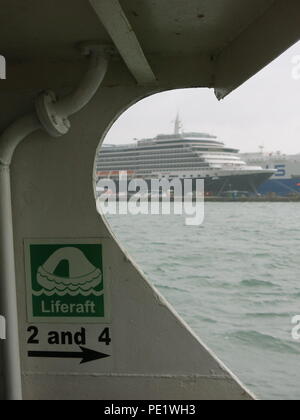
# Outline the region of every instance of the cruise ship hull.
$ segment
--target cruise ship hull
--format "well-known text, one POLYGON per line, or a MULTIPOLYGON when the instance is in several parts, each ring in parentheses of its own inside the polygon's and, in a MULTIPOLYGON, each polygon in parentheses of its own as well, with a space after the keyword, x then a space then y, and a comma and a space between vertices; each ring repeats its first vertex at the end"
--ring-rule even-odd
POLYGON ((259 187, 269 179, 271 175, 269 171, 265 172, 262 172, 239 174, 223 175, 219 177, 205 178, 205 193, 216 195, 220 194, 227 191, 242 191, 252 193, 259 193, 259 187))
MULTIPOLYGON (((199 186, 197 186, 197 180, 202 179, 204 180, 204 191, 206 195, 212 195, 217 196, 229 191, 233 191, 246 192, 252 194, 258 194, 260 185, 270 178, 273 172, 269 171, 251 172, 245 171, 246 173, 238 172, 240 173, 235 173, 223 174, 219 176, 214 176, 202 178, 193 178, 192 181, 192 192, 199 191, 199 186)), ((124 192, 124 180, 121 186, 118 178, 110 178, 115 181, 117 194, 124 192)), ((154 178, 150 179, 145 179, 149 192, 153 192, 152 183, 154 178)), ((136 185, 132 183, 129 191, 133 194, 139 191, 138 182, 136 185)), ((192 178, 179 178, 183 185, 183 191, 186 193, 184 185, 184 181, 192 178)), ((128 178, 126 183, 129 184, 133 179, 128 178)), ((188 187, 190 189, 190 183, 188 187)), ((128 190, 128 184, 126 189, 128 190)))

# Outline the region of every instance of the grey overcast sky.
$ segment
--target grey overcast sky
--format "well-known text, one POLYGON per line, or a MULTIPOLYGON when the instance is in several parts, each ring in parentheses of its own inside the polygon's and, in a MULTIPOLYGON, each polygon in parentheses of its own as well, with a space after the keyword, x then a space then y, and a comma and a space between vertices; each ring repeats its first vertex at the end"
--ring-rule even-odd
POLYGON ((180 114, 184 131, 195 131, 206 132, 217 135, 226 145, 238 148, 243 152, 256 152, 262 144, 267 152, 280 151, 287 154, 300 153, 300 65, 293 64, 293 60, 300 63, 300 42, 299 42, 255 76, 221 102, 217 101, 212 90, 206 89, 190 89, 171 91, 154 95, 141 101, 122 114, 110 130, 105 140, 107 144, 119 144, 130 143, 136 138, 141 139, 155 136, 160 133, 172 133, 174 120, 178 110, 180 114), (293 78, 293 70, 299 77, 293 78))

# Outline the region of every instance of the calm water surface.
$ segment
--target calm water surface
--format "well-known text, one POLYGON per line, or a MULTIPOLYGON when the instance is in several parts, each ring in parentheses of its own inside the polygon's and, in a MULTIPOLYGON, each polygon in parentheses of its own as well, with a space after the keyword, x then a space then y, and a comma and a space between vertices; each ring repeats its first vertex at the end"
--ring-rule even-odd
POLYGON ((293 316, 300 314, 300 203, 206 203, 205 208, 205 220, 203 225, 195 227, 186 226, 184 216, 109 216, 108 220, 114 232, 146 275, 198 335, 260 399, 300 399, 300 342, 294 341, 291 336, 292 325, 291 320, 293 316))

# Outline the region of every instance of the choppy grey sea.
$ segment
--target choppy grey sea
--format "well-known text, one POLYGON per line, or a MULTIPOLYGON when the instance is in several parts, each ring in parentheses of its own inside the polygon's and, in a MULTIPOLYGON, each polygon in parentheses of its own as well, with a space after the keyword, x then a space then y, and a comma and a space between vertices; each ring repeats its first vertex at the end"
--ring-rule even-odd
POLYGON ((184 216, 119 216, 107 216, 108 220, 114 232, 148 278, 199 336, 240 379, 261 399, 300 399, 300 341, 293 340, 291 333, 292 327, 291 318, 300 314, 300 203, 206 203, 205 208, 205 220, 201 226, 186 226, 184 216))

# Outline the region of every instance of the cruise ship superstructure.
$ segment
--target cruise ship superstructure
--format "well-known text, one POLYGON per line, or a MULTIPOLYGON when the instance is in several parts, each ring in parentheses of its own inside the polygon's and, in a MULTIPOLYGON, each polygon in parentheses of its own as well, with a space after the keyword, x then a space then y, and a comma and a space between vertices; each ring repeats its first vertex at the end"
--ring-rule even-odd
POLYGON ((133 144, 123 145, 105 145, 99 150, 97 162, 97 177, 117 179, 122 172, 126 172, 129 178, 142 178, 146 180, 159 178, 176 179, 205 179, 205 194, 220 194, 224 192, 233 190, 256 193, 258 186, 273 175, 275 170, 263 169, 259 166, 248 165, 238 156, 239 150, 225 146, 216 136, 207 133, 185 132, 179 132, 180 122, 178 115, 175 122, 175 129, 173 134, 159 135, 154 138, 140 140, 133 144))

